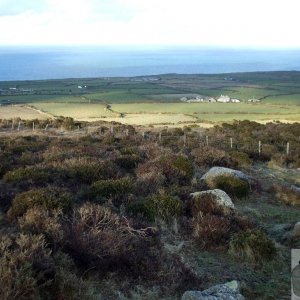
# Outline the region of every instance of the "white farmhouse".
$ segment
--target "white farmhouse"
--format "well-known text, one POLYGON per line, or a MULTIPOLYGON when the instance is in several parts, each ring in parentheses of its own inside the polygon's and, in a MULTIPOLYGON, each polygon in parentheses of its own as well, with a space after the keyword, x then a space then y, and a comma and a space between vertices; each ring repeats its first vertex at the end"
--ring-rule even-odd
POLYGON ((230 97, 226 95, 221 95, 217 100, 217 102, 226 103, 230 102, 230 97))
POLYGON ((240 103, 241 101, 240 100, 236 98, 232 98, 231 101, 231 102, 236 103, 240 103))
POLYGON ((248 100, 248 102, 253 102, 254 103, 261 102, 261 100, 257 99, 256 100, 253 96, 253 98, 248 100))

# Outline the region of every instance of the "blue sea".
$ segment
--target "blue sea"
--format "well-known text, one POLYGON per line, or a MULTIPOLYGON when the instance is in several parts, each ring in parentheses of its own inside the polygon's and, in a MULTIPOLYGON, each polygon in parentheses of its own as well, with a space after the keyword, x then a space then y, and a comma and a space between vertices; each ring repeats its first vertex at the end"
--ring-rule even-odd
POLYGON ((206 48, 194 47, 109 47, 70 47, 0 47, 0 81, 15 80, 28 80, 97 77, 137 76, 146 75, 153 75, 170 73, 189 74, 204 74, 238 72, 267 71, 286 71, 295 70, 300 71, 300 50, 271 50, 206 48))

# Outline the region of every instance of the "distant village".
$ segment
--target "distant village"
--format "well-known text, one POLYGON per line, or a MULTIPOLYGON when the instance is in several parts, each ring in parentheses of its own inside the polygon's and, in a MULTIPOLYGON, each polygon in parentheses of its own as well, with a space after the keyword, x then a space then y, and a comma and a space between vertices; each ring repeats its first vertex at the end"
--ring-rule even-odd
MULTIPOLYGON (((187 103, 214 103, 218 102, 223 103, 239 103, 244 102, 241 100, 236 98, 232 98, 227 95, 221 95, 219 98, 209 97, 198 96, 200 95, 197 96, 192 98, 184 97, 183 96, 180 100, 187 103)), ((257 102, 261 102, 261 100, 253 98, 249 99, 248 102, 257 103, 257 102)))

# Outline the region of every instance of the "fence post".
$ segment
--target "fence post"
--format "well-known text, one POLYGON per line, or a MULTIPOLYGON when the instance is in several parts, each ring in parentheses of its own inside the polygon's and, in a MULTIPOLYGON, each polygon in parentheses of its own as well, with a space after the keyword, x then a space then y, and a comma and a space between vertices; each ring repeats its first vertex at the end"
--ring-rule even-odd
POLYGON ((287 157, 289 155, 290 147, 289 141, 288 143, 287 141, 286 151, 287 157))
POLYGON ((230 147, 232 150, 233 146, 233 138, 230 138, 230 147))
POLYGON ((259 141, 258 146, 258 150, 260 156, 261 153, 261 141, 259 141))
POLYGON ((33 122, 32 129, 34 132, 35 128, 35 123, 33 122))
POLYGON ((19 132, 20 128, 21 122, 19 121, 18 125, 18 129, 17 129, 19 132))
POLYGON ((129 134, 129 130, 127 128, 125 131, 126 136, 130 135, 129 134))
POLYGON ((206 136, 206 146, 210 145, 209 144, 209 138, 210 137, 206 136))
POLYGON ((186 142, 187 138, 186 134, 183 135, 183 140, 184 146, 186 146, 186 142))
POLYGON ((14 127, 14 121, 12 121, 12 126, 11 128, 13 131, 14 127))
POLYGON ((45 130, 47 130, 49 125, 50 124, 46 124, 45 130))
POLYGON ((161 142, 162 136, 161 132, 159 132, 159 142, 161 142))

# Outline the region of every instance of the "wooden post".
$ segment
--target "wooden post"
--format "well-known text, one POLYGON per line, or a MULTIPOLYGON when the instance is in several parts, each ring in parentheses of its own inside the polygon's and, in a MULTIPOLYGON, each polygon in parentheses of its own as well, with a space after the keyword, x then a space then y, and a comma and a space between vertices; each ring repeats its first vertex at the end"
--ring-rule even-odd
POLYGON ((162 134, 163 133, 159 132, 159 142, 161 142, 162 138, 162 134))
POLYGON ((130 135, 129 134, 129 130, 127 128, 125 132, 126 136, 130 135))
POLYGON ((14 121, 12 121, 12 126, 11 128, 13 131, 14 127, 14 121))
POLYGON ((183 136, 183 143, 185 147, 186 145, 186 143, 187 137, 185 133, 183 136))
POLYGON ((145 138, 145 132, 142 132, 142 136, 144 140, 145 138))
POLYGON ((114 127, 111 127, 110 130, 110 131, 113 136, 114 132, 114 127))
POLYGON ((286 151, 287 157, 289 155, 290 147, 289 141, 288 143, 287 141, 286 151))
POLYGON ((35 128, 35 123, 33 122, 32 129, 34 132, 35 128))
POLYGON ((259 141, 258 146, 258 150, 260 156, 261 153, 261 141, 259 141))
POLYGON ((45 128, 45 130, 47 130, 49 125, 48 123, 45 128))
POLYGON ((206 146, 210 145, 209 144, 209 138, 210 137, 206 136, 206 146))
POLYGON ((18 125, 18 129, 17 129, 19 132, 20 128, 21 122, 19 121, 18 125))
POLYGON ((230 147, 232 150, 233 146, 233 140, 234 139, 230 138, 230 147))

